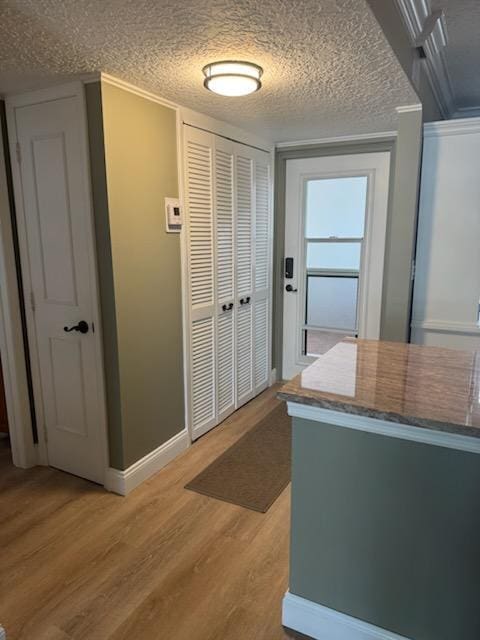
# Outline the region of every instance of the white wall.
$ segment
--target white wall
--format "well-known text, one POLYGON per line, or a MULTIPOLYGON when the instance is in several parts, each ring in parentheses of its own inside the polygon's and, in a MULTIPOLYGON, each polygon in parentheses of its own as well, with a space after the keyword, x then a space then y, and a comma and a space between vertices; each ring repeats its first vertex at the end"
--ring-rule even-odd
POLYGON ((480 118, 425 124, 417 252, 417 259, 412 322, 412 342, 456 348, 480 349, 480 330, 478 324, 478 307, 480 295, 480 118))

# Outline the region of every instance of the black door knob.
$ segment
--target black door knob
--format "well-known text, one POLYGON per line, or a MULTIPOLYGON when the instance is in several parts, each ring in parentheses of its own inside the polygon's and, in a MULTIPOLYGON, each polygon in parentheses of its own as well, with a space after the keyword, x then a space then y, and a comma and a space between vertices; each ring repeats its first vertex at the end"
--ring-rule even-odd
POLYGON ((289 292, 296 292, 298 291, 297 288, 292 288, 294 287, 290 284, 286 285, 286 291, 289 292))
POLYGON ((65 332, 70 332, 75 331, 84 334, 88 333, 89 329, 89 325, 86 321, 82 320, 78 324, 73 326, 69 328, 69 327, 65 326, 64 329, 65 332))

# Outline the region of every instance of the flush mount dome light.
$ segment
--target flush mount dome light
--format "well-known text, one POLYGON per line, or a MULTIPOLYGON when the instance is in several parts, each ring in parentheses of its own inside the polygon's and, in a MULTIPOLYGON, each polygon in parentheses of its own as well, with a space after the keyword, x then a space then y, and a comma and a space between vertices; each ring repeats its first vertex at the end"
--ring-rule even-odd
POLYGON ((204 86, 212 92, 225 96, 243 96, 254 92, 261 88, 261 84, 260 79, 263 73, 263 69, 254 63, 237 61, 221 61, 208 64, 202 70, 205 76, 204 86))

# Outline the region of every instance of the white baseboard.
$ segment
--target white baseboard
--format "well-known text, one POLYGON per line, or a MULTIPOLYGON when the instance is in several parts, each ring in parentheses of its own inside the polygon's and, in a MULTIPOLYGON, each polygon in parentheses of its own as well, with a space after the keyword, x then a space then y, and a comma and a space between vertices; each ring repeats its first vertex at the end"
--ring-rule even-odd
POLYGON ((283 604, 282 625, 318 640, 408 640, 408 639, 360 620, 287 592, 284 597, 283 604))
POLYGON ((184 429, 165 443, 145 456, 123 471, 111 468, 108 469, 105 485, 106 490, 125 496, 147 479, 159 471, 190 445, 190 440, 187 429, 184 429))

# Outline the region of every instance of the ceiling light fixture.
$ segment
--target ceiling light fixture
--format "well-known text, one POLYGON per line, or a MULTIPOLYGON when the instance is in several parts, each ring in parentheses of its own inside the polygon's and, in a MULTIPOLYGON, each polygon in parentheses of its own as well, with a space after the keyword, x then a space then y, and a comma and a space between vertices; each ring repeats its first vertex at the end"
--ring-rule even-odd
POLYGON ((263 69, 259 66, 253 63, 240 61, 221 61, 208 64, 202 70, 205 76, 204 85, 207 89, 215 93, 225 96, 234 97, 247 95, 261 89, 261 84, 260 79, 263 73, 263 69))

